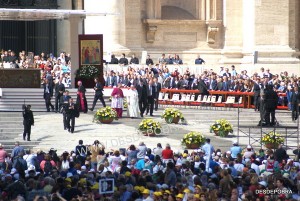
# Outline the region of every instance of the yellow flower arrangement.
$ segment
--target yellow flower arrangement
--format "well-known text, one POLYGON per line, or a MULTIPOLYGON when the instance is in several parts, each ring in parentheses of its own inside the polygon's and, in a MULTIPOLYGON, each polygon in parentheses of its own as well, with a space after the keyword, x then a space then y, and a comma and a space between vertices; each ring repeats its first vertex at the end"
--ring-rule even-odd
POLYGON ((216 120, 216 122, 212 125, 210 127, 210 132, 218 132, 220 137, 225 137, 229 134, 227 133, 232 133, 233 131, 233 127, 228 121, 224 119, 219 119, 221 120, 216 120))
POLYGON ((278 145, 283 143, 284 142, 284 138, 282 137, 281 136, 281 135, 273 131, 270 132, 266 134, 262 137, 261 142, 262 144, 266 144, 270 143, 274 144, 278 144, 278 145))
POLYGON ((167 123, 172 123, 173 119, 178 117, 181 121, 184 121, 184 118, 182 112, 180 110, 173 108, 166 108, 163 113, 162 112, 161 118, 165 119, 167 123))
POLYGON ((192 131, 193 132, 190 132, 184 135, 183 139, 181 139, 181 144, 185 146, 189 145, 190 144, 199 144, 199 146, 205 143, 205 138, 201 133, 192 131))
POLYGON ((160 134, 161 132, 161 124, 158 122, 152 119, 143 119, 140 123, 138 129, 140 131, 150 133, 160 134))
POLYGON ((97 110, 94 116, 94 121, 99 121, 99 119, 105 119, 112 118, 116 120, 118 119, 117 116, 117 114, 115 110, 108 106, 107 107, 101 108, 97 110))

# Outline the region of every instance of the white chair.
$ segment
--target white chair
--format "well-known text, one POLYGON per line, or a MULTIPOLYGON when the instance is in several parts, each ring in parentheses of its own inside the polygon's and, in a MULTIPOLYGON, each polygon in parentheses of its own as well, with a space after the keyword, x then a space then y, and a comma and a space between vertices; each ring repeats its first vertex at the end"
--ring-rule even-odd
POLYGON ((202 100, 199 102, 203 103, 207 102, 208 98, 208 96, 206 95, 204 95, 202 100))
POLYGON ((238 104, 242 104, 242 97, 240 97, 238 103, 238 104))
POLYGON ((202 98, 202 95, 198 95, 196 102, 201 102, 202 98))
POLYGON ((191 95, 189 94, 187 95, 186 96, 186 100, 184 101, 191 101, 191 95))
POLYGON ((186 96, 186 94, 182 94, 180 101, 186 101, 187 94, 186 96))
POLYGON ((192 102, 196 101, 195 100, 195 95, 191 95, 190 100, 192 102))
POLYGON ((222 96, 219 96, 217 102, 218 103, 222 103, 222 96))
POLYGON ((158 100, 163 100, 164 96, 164 93, 160 92, 159 95, 158 100))
POLYGON ((0 88, 0 98, 2 98, 2 88, 0 88))
POLYGON ((168 101, 169 99, 169 94, 167 93, 165 94, 164 95, 163 101, 164 99, 164 101, 168 101))
POLYGON ((171 101, 179 101, 179 94, 173 94, 171 101))

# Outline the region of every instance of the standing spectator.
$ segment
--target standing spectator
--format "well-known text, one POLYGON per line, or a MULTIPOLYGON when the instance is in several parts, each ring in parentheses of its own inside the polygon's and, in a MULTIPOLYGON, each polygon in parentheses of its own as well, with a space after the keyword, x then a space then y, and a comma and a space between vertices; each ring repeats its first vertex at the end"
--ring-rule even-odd
POLYGON ((238 154, 240 154, 242 151, 241 147, 239 146, 237 141, 234 141, 233 143, 233 147, 230 148, 231 153, 231 157, 234 159, 236 159, 238 154))
POLYGON ((98 78, 95 78, 95 88, 94 86, 95 94, 93 104, 91 109, 90 107, 90 111, 93 111, 98 100, 100 100, 104 108, 105 106, 106 108, 106 105, 103 98, 103 87, 101 83, 100 83, 98 78))
POLYGON ((165 58, 165 54, 163 53, 161 57, 160 57, 158 62, 161 64, 166 64, 167 63, 167 59, 165 58))
POLYGON ((151 80, 149 80, 147 87, 147 97, 148 95, 147 102, 148 102, 147 107, 146 116, 148 113, 150 108, 150 116, 153 116, 154 103, 155 93, 155 88, 153 86, 153 81, 151 80))
POLYGON ((114 71, 110 71, 110 73, 106 80, 105 85, 105 86, 110 87, 116 86, 115 80, 116 80, 114 76, 114 71))
POLYGON ((158 101, 159 94, 161 90, 161 83, 159 83, 157 78, 154 78, 153 80, 154 96, 154 108, 156 112, 158 109, 158 103, 159 99, 158 101))
POLYGON ((199 54, 198 56, 195 60, 195 64, 205 64, 205 62, 200 56, 199 54))
POLYGON ((165 148, 162 152, 162 158, 164 163, 167 164, 169 162, 173 162, 173 158, 174 154, 173 155, 173 150, 171 150, 170 144, 166 144, 166 147, 165 148))
POLYGON ((110 64, 118 64, 119 62, 119 61, 115 56, 113 53, 111 56, 111 60, 110 64))
POLYGON ((182 60, 180 59, 179 55, 176 54, 175 57, 174 61, 173 59, 173 64, 183 64, 182 60))
POLYGON ((100 151, 104 150, 105 148, 106 147, 97 140, 95 140, 93 144, 94 145, 89 146, 89 148, 91 155, 91 169, 93 169, 97 170, 97 156, 99 155, 100 151))
POLYGON ((288 156, 285 149, 281 146, 283 145, 279 145, 277 150, 274 152, 274 156, 275 160, 279 162, 280 163, 283 161, 281 160, 285 160, 289 157, 288 156))
POLYGON ((123 99, 124 97, 122 89, 121 90, 122 85, 123 84, 119 83, 117 88, 114 88, 111 95, 112 97, 111 107, 115 110, 116 110, 118 118, 121 118, 122 117, 123 105, 123 99))
POLYGON ((298 88, 298 86, 296 86, 295 86, 293 91, 292 89, 291 97, 290 101, 291 99, 292 115, 292 120, 295 121, 297 120, 299 116, 300 102, 300 94, 298 88))
POLYGON ((202 95, 206 95, 210 94, 208 92, 208 88, 205 82, 204 83, 205 76, 202 76, 200 80, 199 78, 198 87, 199 93, 202 95))
POLYGON ((62 82, 62 78, 59 78, 59 81, 56 83, 55 88, 55 111, 57 114, 59 107, 60 109, 60 101, 62 95, 63 97, 63 92, 65 91, 65 87, 63 83, 62 82))
POLYGON ((231 77, 231 73, 229 73, 229 69, 227 68, 225 68, 225 73, 222 75, 225 76, 228 78, 230 78, 231 77))
POLYGON ((45 84, 44 82, 43 86, 44 84, 44 94, 43 98, 44 96, 46 106, 47 112, 50 112, 50 106, 53 112, 54 111, 54 107, 51 102, 51 97, 53 97, 53 88, 51 84, 50 84, 48 79, 44 79, 45 84))
POLYGON ((0 168, 1 170, 5 170, 6 169, 6 165, 5 160, 7 156, 7 152, 5 151, 2 144, 0 144, 0 168))
POLYGON ((22 152, 24 153, 24 148, 21 146, 20 145, 19 141, 16 141, 15 144, 15 146, 13 150, 12 149, 12 153, 11 156, 13 160, 15 157, 18 157, 19 153, 22 152))
POLYGON ((33 114, 31 110, 31 105, 27 105, 26 107, 24 104, 23 117, 23 126, 24 124, 23 138, 24 142, 27 135, 27 141, 32 141, 30 140, 31 130, 31 126, 34 126, 34 119, 33 114))
POLYGON ((67 110, 69 102, 69 100, 71 97, 70 95, 69 97, 69 92, 67 89, 64 93, 64 95, 62 96, 60 101, 62 106, 61 111, 63 115, 63 120, 64 130, 67 130, 68 126, 67 121, 67 110))
POLYGON ((129 145, 131 146, 127 149, 126 153, 127 157, 127 161, 129 162, 133 160, 133 159, 136 160, 137 160, 137 155, 139 152, 139 150, 134 146, 136 145, 129 145))
POLYGON ((161 158, 162 157, 162 153, 163 149, 161 143, 158 143, 156 148, 153 149, 153 152, 154 156, 159 156, 161 158))
POLYGON ((234 65, 232 65, 231 68, 231 76, 237 76, 237 72, 234 65))
POLYGON ((122 56, 119 61, 119 64, 124 66, 125 64, 125 66, 128 65, 128 59, 126 58, 124 53, 122 53, 122 56))
POLYGON ((145 146, 144 142, 140 142, 140 143, 137 149, 138 151, 137 156, 137 160, 139 160, 144 159, 146 155, 147 149, 146 144, 145 146))
POLYGON ((131 60, 130 59, 130 64, 139 64, 139 60, 136 56, 135 58, 135 54, 133 54, 131 60))
POLYGON ((147 55, 146 64, 147 66, 152 65, 154 64, 152 58, 151 60, 150 55, 147 55))
POLYGON ((75 147, 75 152, 77 160, 82 164, 80 165, 84 165, 86 157, 88 153, 88 148, 84 145, 83 144, 83 140, 79 140, 79 144, 75 147))
POLYGON ((176 175, 174 171, 174 164, 172 162, 168 162, 167 165, 167 167, 165 175, 164 183, 171 187, 174 187, 176 183, 176 175))

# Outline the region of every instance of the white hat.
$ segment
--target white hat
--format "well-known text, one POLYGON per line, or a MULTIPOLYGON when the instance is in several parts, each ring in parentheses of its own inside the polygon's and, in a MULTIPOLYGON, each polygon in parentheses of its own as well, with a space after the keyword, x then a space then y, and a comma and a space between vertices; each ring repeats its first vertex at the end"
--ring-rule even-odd
POLYGON ((233 145, 238 145, 238 143, 236 139, 234 142, 233 140, 233 145))
POLYGON ((144 159, 149 160, 149 157, 147 156, 146 155, 144 159))
POLYGON ((263 181, 259 182, 259 185, 261 185, 265 187, 267 187, 267 185, 266 181, 263 181))
POLYGON ((86 170, 86 166, 81 166, 81 170, 86 170))
POLYGON ((95 169, 90 169, 89 173, 95 172, 95 169))
POLYGON ((260 162, 260 158, 256 158, 256 161, 260 162))
POLYGON ((251 145, 247 145, 247 149, 252 149, 251 145))
POLYGON ((283 176, 283 177, 288 179, 289 178, 289 174, 288 173, 284 173, 283 176))
POLYGON ((291 163, 289 162, 293 161, 293 159, 289 159, 288 158, 287 163, 291 163))
POLYGON ((73 177, 73 174, 70 172, 67 173, 67 178, 73 177))
POLYGON ((267 160, 263 160, 262 163, 262 164, 266 164, 267 162, 267 160))
POLYGON ((217 152, 216 156, 217 154, 217 156, 221 156, 221 152, 217 152))
POLYGON ((225 153, 230 154, 231 154, 231 151, 228 151, 225 153))

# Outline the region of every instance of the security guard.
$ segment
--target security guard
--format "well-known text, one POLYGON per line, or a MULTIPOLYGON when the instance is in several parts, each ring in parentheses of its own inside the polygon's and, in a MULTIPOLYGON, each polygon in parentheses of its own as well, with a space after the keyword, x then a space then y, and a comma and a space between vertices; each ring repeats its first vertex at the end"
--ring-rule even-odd
POLYGON ((265 123, 264 122, 263 126, 275 126, 275 111, 277 107, 279 97, 278 97, 277 93, 273 90, 273 86, 271 85, 267 85, 266 88, 264 95, 264 103, 265 113, 264 117, 265 123), (270 114, 271 116, 271 122, 270 119, 270 114))
POLYGON ((27 141, 31 141, 30 138, 31 130, 31 126, 34 126, 34 121, 33 112, 31 110, 31 105, 23 105, 23 126, 24 124, 23 138, 24 142, 27 135, 27 141))
POLYGON ((63 115, 63 118, 64 130, 67 130, 68 126, 67 121, 67 116, 66 112, 70 98, 72 97, 70 96, 69 95, 69 91, 67 90, 63 93, 65 94, 61 97, 60 104, 61 105, 62 105, 61 109, 60 109, 63 115))
POLYGON ((70 98, 69 101, 68 105, 66 109, 67 120, 67 124, 68 132, 73 133, 74 133, 75 121, 75 119, 77 111, 77 105, 73 102, 73 98, 70 98))

